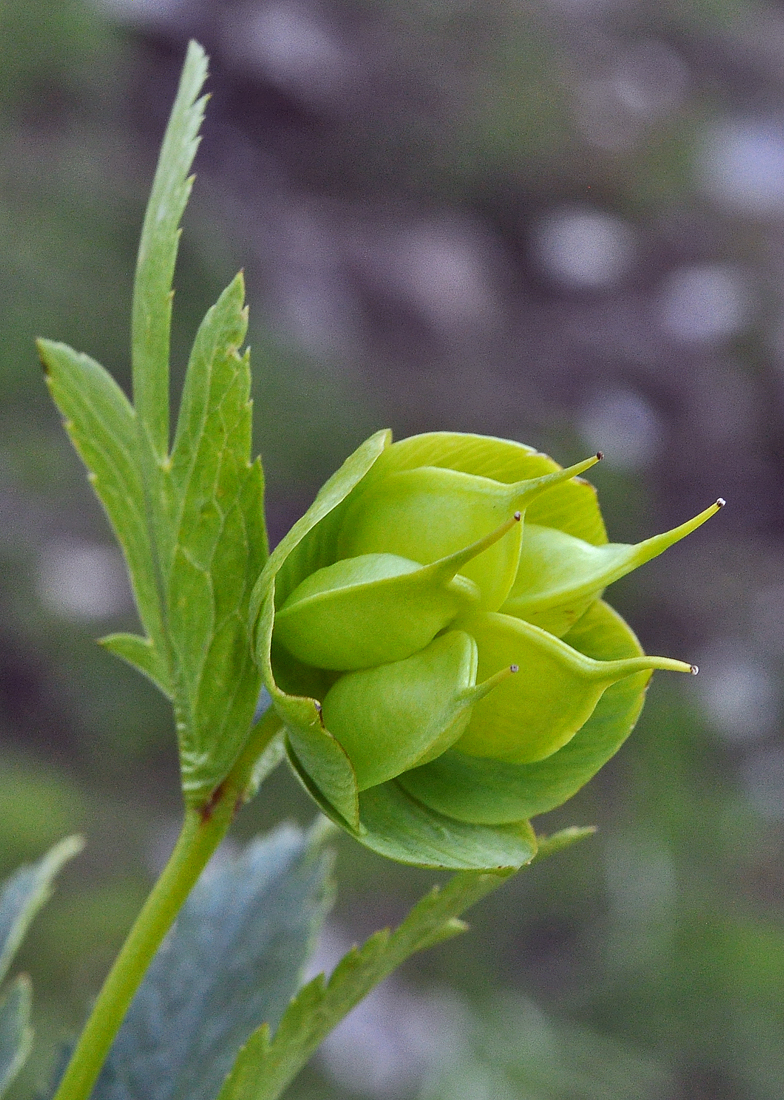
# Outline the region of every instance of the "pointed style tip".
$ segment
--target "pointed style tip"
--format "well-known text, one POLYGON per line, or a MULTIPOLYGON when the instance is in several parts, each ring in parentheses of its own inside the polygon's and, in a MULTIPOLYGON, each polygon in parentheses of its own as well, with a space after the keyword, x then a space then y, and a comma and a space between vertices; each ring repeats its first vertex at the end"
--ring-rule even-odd
POLYGON ((511 664, 513 665, 510 665, 510 671, 511 673, 515 673, 519 672, 519 665, 515 664, 511 664))
POLYGON ((604 457, 604 453, 601 451, 597 451, 596 454, 596 460, 598 461, 602 461, 604 457))
POLYGON ((699 672, 699 668, 696 664, 692 664, 690 667, 690 671, 692 675, 697 675, 699 672))
POLYGON ((516 511, 513 517, 515 521, 520 522, 522 518, 522 514, 520 511, 516 511))
POLYGON ((715 503, 716 507, 720 509, 726 505, 726 500, 720 496, 715 503))

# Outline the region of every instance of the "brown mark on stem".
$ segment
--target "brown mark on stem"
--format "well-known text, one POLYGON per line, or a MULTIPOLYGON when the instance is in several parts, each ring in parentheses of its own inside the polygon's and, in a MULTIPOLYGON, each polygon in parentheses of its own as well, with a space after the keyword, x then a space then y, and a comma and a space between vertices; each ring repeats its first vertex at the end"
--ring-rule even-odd
POLYGON ((214 812, 218 804, 222 799, 225 787, 225 779, 217 786, 211 794, 207 802, 201 807, 199 811, 202 823, 205 824, 211 820, 214 812))

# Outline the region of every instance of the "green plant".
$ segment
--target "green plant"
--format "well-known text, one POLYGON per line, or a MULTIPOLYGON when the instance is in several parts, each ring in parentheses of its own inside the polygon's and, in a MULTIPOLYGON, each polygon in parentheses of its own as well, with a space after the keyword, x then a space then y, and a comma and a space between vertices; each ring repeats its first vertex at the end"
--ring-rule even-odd
MULTIPOLYGON (((269 556, 264 525, 262 467, 251 459, 250 373, 242 276, 237 276, 203 320, 192 346, 173 442, 169 442, 169 344, 174 264, 205 100, 198 98, 207 73, 204 52, 192 42, 158 165, 139 248, 132 316, 133 405, 101 365, 59 343, 39 342, 50 391, 125 553, 143 633, 111 635, 102 644, 147 675, 173 703, 179 747, 185 820, 176 846, 107 978, 56 1092, 56 1100, 169 1096, 274 1100, 331 1028, 372 988, 408 956, 463 931, 460 914, 515 871, 590 832, 579 828, 537 839, 528 819, 567 800, 619 748, 639 714, 652 668, 696 671, 681 662, 644 655, 629 628, 601 599, 605 586, 686 534, 714 513, 721 502, 678 529, 634 547, 608 544, 593 488, 577 478, 596 458, 567 469, 519 443, 439 432, 392 443, 387 431, 371 436, 324 486, 310 509, 269 556), (322 827, 309 837, 279 834, 245 853, 220 882, 198 879, 238 811, 284 756, 325 814, 371 849, 403 862, 457 872, 444 888, 427 894, 394 932, 379 932, 344 958, 328 982, 318 978, 295 994, 298 972, 329 900, 322 827), (170 989, 204 980, 221 992, 219 1019, 161 1009, 170 989), (272 981, 256 920, 282 940, 287 963, 272 981), (238 958, 242 973, 261 975, 237 996, 238 958), (179 913, 179 922, 163 953, 158 950, 179 913)), ((29 1041, 21 1000, 7 1065, 18 1067, 29 1041)))

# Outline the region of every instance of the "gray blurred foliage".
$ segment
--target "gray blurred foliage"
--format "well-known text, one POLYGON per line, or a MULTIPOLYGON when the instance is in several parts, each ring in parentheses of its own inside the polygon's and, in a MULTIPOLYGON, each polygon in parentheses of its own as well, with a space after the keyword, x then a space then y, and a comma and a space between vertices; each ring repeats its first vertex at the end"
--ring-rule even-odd
POLYGON ((145 977, 119 1033, 93 1093, 94 1100, 214 1100, 240 1048, 264 1021, 275 1027, 296 990, 334 892, 328 879, 330 859, 321 849, 322 838, 285 825, 266 837, 255 840, 202 877, 185 904, 174 928, 145 977))
MULTIPOLYGON (((67 340, 104 361, 127 386, 130 285, 143 206, 187 39, 196 35, 212 55, 211 101, 176 282, 174 358, 177 373, 200 315, 242 265, 251 301, 256 437, 268 470, 270 527, 279 538, 348 451, 382 424, 401 435, 439 427, 519 437, 571 462, 600 446, 608 457, 597 477, 612 539, 629 542, 676 524, 722 495, 730 503, 706 528, 614 588, 613 598, 649 648, 697 661, 701 677, 685 686, 656 677, 640 728, 611 766, 543 828, 598 822, 599 836, 522 876, 476 910, 473 934, 421 958, 407 977, 420 990, 452 984, 482 1016, 489 989, 525 991, 551 1019, 590 1030, 673 1073, 662 1100, 778 1100, 784 1075, 784 875, 784 744, 780 727, 784 662, 784 515, 778 478, 784 473, 784 113, 784 10, 772 0, 686 0, 643 5, 624 0, 161 0, 30 1, 0 8, 0 737, 0 872, 77 828, 91 837, 82 873, 40 918, 24 960, 36 980, 39 1081, 65 1026, 76 1027, 170 842, 176 815, 176 765, 168 710, 150 687, 92 644, 98 634, 135 627, 126 582, 103 520, 45 396, 33 354, 34 335, 67 340)), ((340 920, 353 940, 398 917, 425 881, 339 841, 340 920)), ((306 821, 309 807, 281 768, 237 825, 247 836, 286 815, 306 821)), ((292 1100, 347 1094, 326 1057, 292 1087, 292 1100)), ((384 1085, 352 1085, 355 1096, 413 1096, 422 1085, 394 1069, 384 1085)), ((16 1086, 17 1099, 31 1094, 30 1076, 16 1086)), ((515 1077, 511 1096, 529 1095, 515 1077)))

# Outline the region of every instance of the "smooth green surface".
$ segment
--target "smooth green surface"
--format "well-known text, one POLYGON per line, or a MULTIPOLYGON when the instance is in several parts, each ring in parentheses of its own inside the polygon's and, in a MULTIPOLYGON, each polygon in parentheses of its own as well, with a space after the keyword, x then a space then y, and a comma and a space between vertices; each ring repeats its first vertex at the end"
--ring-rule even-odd
POLYGON ((520 819, 496 825, 468 823, 430 809, 409 795, 396 779, 362 793, 360 799, 361 842, 383 856, 408 864, 450 870, 479 870, 503 868, 517 869, 531 861, 537 850, 536 838, 528 821, 520 819))
POLYGON ((321 722, 320 701, 311 696, 284 691, 278 684, 272 662, 271 649, 276 599, 282 602, 309 573, 329 563, 331 524, 339 507, 360 482, 389 443, 390 433, 382 430, 362 444, 324 485, 311 506, 273 551, 256 585, 251 600, 251 621, 256 624, 256 651, 266 687, 288 728, 290 741, 306 772, 314 778, 325 797, 344 819, 353 825, 359 823, 356 781, 347 755, 321 722), (279 576, 283 583, 279 592, 279 576))
POLYGON ((487 697, 475 705, 466 731, 455 747, 464 754, 516 764, 535 763, 550 756, 564 746, 586 723, 606 689, 614 683, 641 671, 660 669, 690 673, 692 666, 671 659, 652 656, 638 656, 612 661, 596 661, 535 625, 505 614, 484 614, 460 624, 476 639, 479 655, 478 679, 487 680, 500 669, 512 665, 519 666, 518 674, 509 678, 487 697))
MULTIPOLYGON (((567 470, 558 469, 536 478, 524 478, 510 484, 439 465, 392 471, 381 477, 376 477, 347 510, 338 541, 338 553, 341 558, 373 553, 392 553, 428 564, 455 553, 491 532, 518 512, 524 515, 530 504, 596 462, 594 458, 567 470)), ((524 530, 522 524, 463 566, 461 572, 479 586, 483 610, 497 611, 509 595, 518 567, 524 530)))
MULTIPOLYGON (((413 796, 440 812, 450 812, 465 821, 500 824, 543 813, 560 805, 574 794, 615 754, 632 730, 641 710, 650 674, 643 672, 623 679, 606 690, 588 721, 568 743, 556 753, 537 763, 516 765, 468 756, 453 750, 420 769, 405 774, 400 781, 413 796)), ((576 649, 598 660, 612 660, 640 656, 642 648, 626 623, 605 603, 598 601, 564 639, 576 649)))
POLYGON ((383 979, 414 953, 459 933, 465 927, 456 921, 466 909, 503 883, 507 874, 463 874, 455 876, 442 890, 435 889, 419 902, 395 932, 381 931, 343 958, 327 981, 321 976, 308 983, 291 1003, 272 1038, 267 1026, 256 1031, 241 1052, 217 1100, 276 1100, 337 1023, 383 979))
POLYGON ((312 666, 336 670, 353 670, 405 659, 423 648, 459 614, 479 604, 479 588, 463 576, 453 576, 434 575, 432 569, 397 555, 383 553, 364 555, 339 561, 312 574, 304 580, 276 614, 274 638, 299 660, 312 666))
POLYGON ((407 659, 345 674, 329 690, 323 702, 323 721, 346 751, 352 763, 360 791, 391 779, 451 746, 462 734, 470 718, 477 667, 476 643, 466 632, 450 630, 407 659))
MULTIPOLYGON (((465 433, 435 431, 401 439, 392 445, 367 481, 368 487, 387 473, 428 465, 448 468, 509 484, 558 472, 562 467, 551 458, 526 445, 508 439, 465 433)), ((558 528, 596 545, 607 542, 607 537, 594 486, 580 479, 570 479, 553 488, 529 505, 526 516, 529 522, 558 528)))

